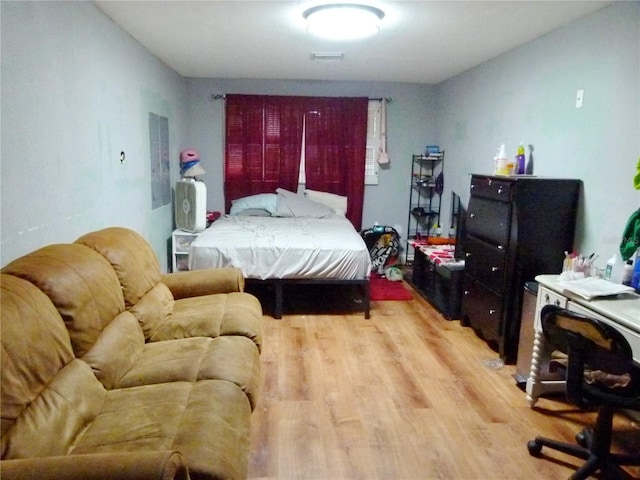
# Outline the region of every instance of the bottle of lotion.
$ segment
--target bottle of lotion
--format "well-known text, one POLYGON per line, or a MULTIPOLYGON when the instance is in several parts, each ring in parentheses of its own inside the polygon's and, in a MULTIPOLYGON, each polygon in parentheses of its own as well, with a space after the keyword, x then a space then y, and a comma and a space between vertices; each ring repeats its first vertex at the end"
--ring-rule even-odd
POLYGON ((506 153, 506 148, 505 144, 502 144, 494 160, 495 164, 494 175, 507 175, 510 173, 507 167, 508 159, 506 153))

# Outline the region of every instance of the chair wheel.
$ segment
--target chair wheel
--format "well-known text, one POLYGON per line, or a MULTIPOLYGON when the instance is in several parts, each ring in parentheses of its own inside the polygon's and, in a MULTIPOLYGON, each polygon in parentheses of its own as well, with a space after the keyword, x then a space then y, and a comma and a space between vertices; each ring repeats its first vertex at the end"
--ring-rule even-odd
POLYGON ((588 439, 583 430, 575 435, 575 440, 578 444, 584 448, 588 448, 588 439))
POLYGON ((540 444, 535 440, 532 440, 527 443, 527 447, 530 455, 533 456, 539 456, 541 452, 542 448, 542 445, 540 444))

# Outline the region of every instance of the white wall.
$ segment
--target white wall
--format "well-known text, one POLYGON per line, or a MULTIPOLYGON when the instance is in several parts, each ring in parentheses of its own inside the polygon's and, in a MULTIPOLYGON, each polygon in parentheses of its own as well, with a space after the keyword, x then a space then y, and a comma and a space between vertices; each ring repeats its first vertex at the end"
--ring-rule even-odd
POLYGON ((380 173, 380 185, 366 187, 363 224, 383 223, 406 228, 412 154, 421 152, 426 144, 437 144, 446 149, 443 218, 448 218, 450 191, 455 190, 468 202, 469 173, 491 173, 494 153, 501 142, 508 142, 513 154, 520 139, 535 146, 535 174, 581 178, 584 182, 576 247, 606 257, 617 247, 626 219, 640 204, 640 192, 633 189, 631 182, 640 151, 640 2, 619 2, 436 86, 392 83, 185 79, 172 72, 88 2, 1 2, 2 41, 1 250, 1 264, 48 243, 72 241, 85 232, 111 225, 129 226, 149 239, 166 267, 166 243, 171 230, 171 205, 151 211, 147 117, 149 111, 169 117, 172 181, 178 179, 177 160, 180 149, 192 146, 200 151, 207 174, 209 210, 222 210, 222 101, 209 101, 210 93, 237 93, 391 97, 388 134, 391 165, 380 173), (575 110, 575 91, 585 89, 584 108, 575 110), (120 151, 126 151, 126 161, 120 165, 120 151))
MULTIPOLYGON (((365 96, 371 98, 392 98, 387 108, 389 165, 380 170, 379 185, 366 187, 363 217, 363 228, 371 226, 377 221, 381 224, 398 226, 402 235, 407 226, 412 154, 423 153, 427 144, 434 144, 436 132, 435 87, 427 85, 396 83, 297 81, 233 79, 188 79, 189 126, 190 142, 200 153, 203 166, 208 173, 202 177, 208 187, 208 209, 224 211, 223 182, 223 162, 224 100, 209 100, 211 94, 243 93, 248 94, 326 96, 365 96)), ((448 209, 444 214, 448 217, 448 209)))
POLYGON ((450 180, 447 187, 461 192, 464 204, 468 202, 469 173, 492 173, 493 158, 500 144, 506 141, 513 156, 520 141, 534 145, 534 174, 583 179, 583 191, 577 229, 576 248, 583 252, 599 254, 602 265, 618 248, 627 219, 640 205, 640 191, 634 190, 632 180, 640 153, 640 2, 617 2, 610 6, 447 81, 438 86, 438 141, 448 149, 445 176, 450 180), (584 89, 584 104, 579 110, 575 106, 577 89, 584 89))
POLYGON ((406 229, 410 182, 411 154, 422 152, 426 144, 437 144, 446 150, 445 167, 445 191, 443 195, 441 221, 449 219, 451 191, 461 195, 464 204, 468 203, 470 173, 492 173, 494 156, 500 144, 505 142, 514 157, 519 141, 533 145, 535 175, 583 179, 584 188, 580 203, 575 245, 580 251, 599 253, 602 264, 617 249, 627 219, 640 205, 640 191, 633 190, 632 179, 640 152, 640 2, 619 2, 436 86, 425 85, 218 79, 188 79, 190 142, 201 151, 208 174, 204 179, 209 187, 208 208, 223 210, 223 101, 209 101, 210 94, 237 93, 393 97, 389 110, 388 146, 392 161, 390 168, 381 172, 380 185, 366 187, 363 226, 371 225, 376 221, 406 229), (574 108, 577 89, 586 90, 582 109, 574 108))
POLYGON ((134 228, 152 243, 165 269, 167 261, 167 242, 172 228, 172 205, 151 210, 148 119, 149 111, 169 117, 171 159, 176 166, 172 179, 177 180, 177 160, 186 126, 186 81, 162 64, 89 2, 15 2, 1 1, 2 94, 1 233, 1 265, 40 246, 56 242, 71 242, 84 233, 107 226, 118 225, 134 228), (119 162, 121 150, 127 155, 124 163, 119 162))

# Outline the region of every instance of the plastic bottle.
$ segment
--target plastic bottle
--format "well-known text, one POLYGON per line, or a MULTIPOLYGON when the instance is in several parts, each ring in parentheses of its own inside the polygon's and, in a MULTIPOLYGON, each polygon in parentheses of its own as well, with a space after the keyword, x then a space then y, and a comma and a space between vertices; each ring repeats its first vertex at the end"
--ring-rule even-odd
POLYGON ((640 254, 636 253, 636 258, 634 264, 634 268, 632 276, 631 286, 638 292, 640 292, 640 254))
POLYGON ((607 262, 604 273, 604 279, 610 281, 614 283, 620 283, 622 276, 622 271, 623 267, 622 265, 621 258, 619 258, 619 254, 614 254, 607 262))
POLYGON ((621 283, 624 285, 630 286, 631 284, 633 273, 633 261, 629 258, 624 265, 621 283))
POLYGON ((494 160, 495 162, 494 175, 507 175, 510 173, 507 167, 508 159, 506 153, 506 145, 502 144, 494 160))
POLYGON ((526 161, 525 154, 525 150, 522 142, 521 141, 517 149, 516 162, 516 172, 514 173, 521 174, 525 174, 525 159, 526 161))

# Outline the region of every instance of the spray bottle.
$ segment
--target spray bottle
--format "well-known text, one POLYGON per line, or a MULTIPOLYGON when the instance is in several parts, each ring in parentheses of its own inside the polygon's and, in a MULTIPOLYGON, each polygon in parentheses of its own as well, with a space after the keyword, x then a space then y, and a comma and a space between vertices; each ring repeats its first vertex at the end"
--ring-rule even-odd
POLYGON ((519 145, 518 144, 516 159, 516 174, 525 174, 525 151, 522 140, 519 145))

